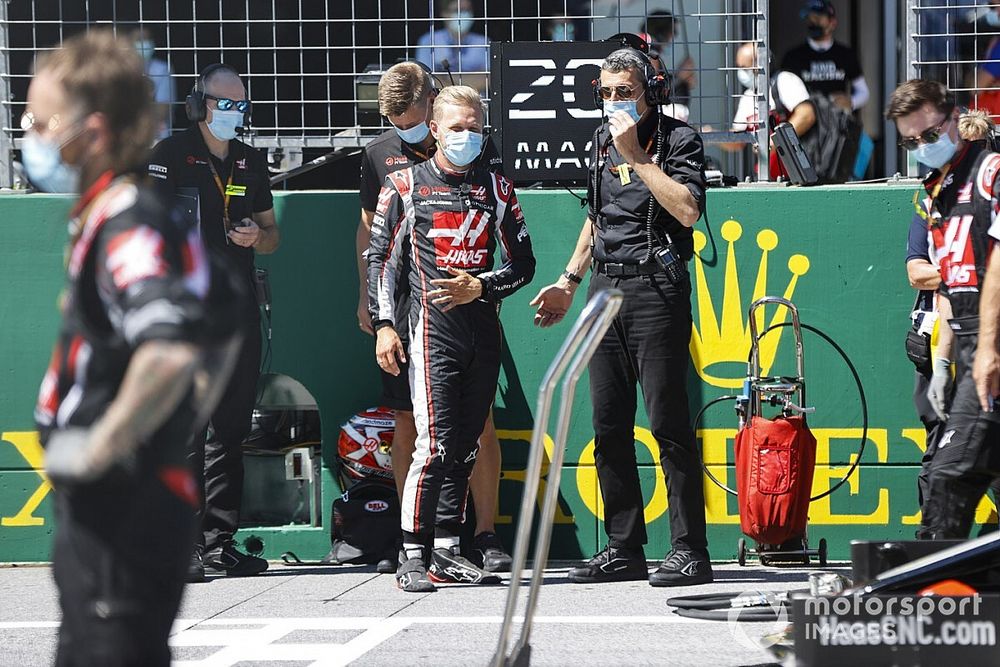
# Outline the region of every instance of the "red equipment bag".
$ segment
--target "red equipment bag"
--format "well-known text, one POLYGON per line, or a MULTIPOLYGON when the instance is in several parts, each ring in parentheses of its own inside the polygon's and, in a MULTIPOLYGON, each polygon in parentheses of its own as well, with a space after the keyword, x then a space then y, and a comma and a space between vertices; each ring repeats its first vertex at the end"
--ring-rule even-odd
POLYGON ((772 420, 756 416, 737 433, 735 444, 737 492, 742 532, 759 543, 769 545, 779 545, 788 540, 805 535, 816 454, 816 441, 802 416, 782 417, 772 420))

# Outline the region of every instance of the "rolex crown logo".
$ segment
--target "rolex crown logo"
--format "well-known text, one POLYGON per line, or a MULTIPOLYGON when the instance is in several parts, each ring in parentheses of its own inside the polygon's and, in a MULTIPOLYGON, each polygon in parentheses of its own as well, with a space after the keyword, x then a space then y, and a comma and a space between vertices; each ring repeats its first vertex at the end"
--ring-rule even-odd
MULTIPOLYGON (((697 317, 692 333, 690 352, 698 374, 706 383, 723 388, 738 388, 742 386, 751 345, 750 323, 743 319, 753 301, 768 294, 768 277, 769 255, 778 245, 778 236, 773 230, 765 229, 757 233, 756 242, 761 251, 761 256, 751 298, 744 303, 741 293, 735 245, 743 233, 743 226, 735 220, 727 220, 721 227, 721 235, 728 245, 725 265, 721 317, 717 317, 717 313, 701 256, 707 244, 706 236, 700 231, 694 232, 697 317)), ((768 374, 775 358, 784 328, 778 328, 763 337, 760 343, 760 358, 762 374, 768 374)), ((791 276, 782 296, 790 301, 799 278, 808 272, 810 264, 805 255, 792 255, 786 263, 791 276)), ((756 310, 758 332, 763 332, 766 328, 787 321, 788 309, 779 305, 756 310), (766 321, 767 313, 771 313, 770 322, 766 321)))

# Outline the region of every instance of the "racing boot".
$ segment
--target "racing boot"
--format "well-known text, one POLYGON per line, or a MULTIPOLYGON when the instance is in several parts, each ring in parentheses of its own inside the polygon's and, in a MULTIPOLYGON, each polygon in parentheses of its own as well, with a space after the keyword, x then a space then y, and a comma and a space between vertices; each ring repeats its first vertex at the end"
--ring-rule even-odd
POLYGON ((650 586, 659 587, 688 586, 713 582, 713 574, 710 561, 707 555, 688 550, 678 550, 674 549, 667 554, 662 563, 655 571, 648 575, 650 586))
POLYGON ((489 585, 498 585, 501 581, 499 576, 481 569, 460 554, 460 548, 457 544, 456 546, 435 548, 431 555, 431 563, 428 575, 431 581, 442 583, 459 583, 489 585))
POLYGON ((636 550, 608 545, 584 564, 570 569, 568 573, 568 579, 574 583, 597 583, 621 581, 646 580, 649 576, 643 548, 636 550))
POLYGON ((498 536, 493 532, 481 532, 473 540, 470 560, 479 567, 488 572, 509 572, 512 564, 512 558, 504 549, 503 545, 498 536))
POLYGON ((268 562, 261 558, 240 552, 230 540, 223 544, 205 553, 203 559, 205 567, 219 571, 229 576, 237 577, 257 575, 268 569, 268 562))
MULTIPOLYGON (((420 593, 427 593, 437 591, 436 587, 429 577, 423 558, 418 556, 407 560, 399 565, 395 575, 398 587, 405 592, 420 593)), ((401 557, 405 554, 400 552, 401 557)))

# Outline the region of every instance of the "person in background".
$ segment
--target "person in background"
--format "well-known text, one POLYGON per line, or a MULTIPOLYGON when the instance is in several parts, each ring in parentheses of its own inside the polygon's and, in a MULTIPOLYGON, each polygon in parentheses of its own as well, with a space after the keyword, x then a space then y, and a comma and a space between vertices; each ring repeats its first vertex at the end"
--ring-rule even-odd
MULTIPOLYGON (((675 62, 676 56, 676 47, 671 46, 675 38, 678 21, 670 11, 664 10, 653 10, 648 16, 640 28, 640 36, 647 41, 651 50, 658 52, 660 59, 665 62, 675 62)), ((671 95, 673 103, 688 106, 690 101, 691 92, 696 86, 697 82, 696 65, 690 55, 686 55, 677 68, 671 73, 673 89, 671 95)), ((680 53, 687 53, 686 45, 681 45, 680 53)))
POLYGON ((450 0, 444 7, 441 17, 445 20, 446 28, 431 31, 420 37, 417 44, 416 59, 426 65, 435 72, 447 71, 458 72, 486 72, 489 68, 489 53, 488 40, 484 34, 473 32, 476 19, 472 0, 450 0))
POLYGON ((185 103, 191 126, 155 145, 147 170, 153 184, 167 198, 190 192, 198 196, 201 235, 207 247, 229 260, 232 272, 247 289, 238 304, 238 313, 234 316, 245 341, 233 375, 206 431, 193 445, 190 459, 195 469, 203 472, 204 505, 201 514, 202 530, 191 556, 189 582, 204 581, 206 567, 230 576, 253 576, 267 569, 267 560, 237 550, 235 539, 243 496, 243 443, 249 433, 257 395, 261 349, 260 309, 256 297, 254 255, 274 253, 280 242, 265 155, 237 138, 239 128, 243 127, 252 104, 238 72, 229 65, 217 63, 204 68, 185 103))
POLYGON ((576 37, 575 25, 573 20, 562 16, 555 16, 544 21, 542 35, 543 39, 556 42, 568 42, 575 41, 576 37))
POLYGON ((795 74, 802 80, 810 93, 820 93, 830 98, 833 103, 849 111, 858 111, 869 101, 870 93, 857 55, 851 47, 835 41, 833 36, 837 26, 836 10, 830 0, 809 0, 800 14, 806 22, 807 39, 805 43, 789 51, 785 56, 781 65, 781 69, 795 74))
MULTIPOLYGON (((788 122, 794 127, 797 136, 801 137, 813 130, 816 122, 815 110, 802 80, 792 72, 781 71, 772 74, 772 79, 767 89, 769 113, 768 126, 771 131, 778 123, 788 122)), ((757 63, 757 43, 747 42, 740 46, 736 54, 737 78, 744 91, 739 100, 732 127, 733 132, 755 132, 761 123, 757 107, 761 92, 755 90, 760 73, 757 63)), ((769 173, 771 179, 788 176, 775 150, 770 152, 769 173)), ((746 143, 721 143, 723 150, 734 151, 745 149, 746 143)))
POLYGON ((160 122, 156 139, 162 139, 170 135, 172 130, 172 109, 176 99, 171 69, 167 61, 156 57, 156 45, 149 31, 141 28, 134 33, 133 38, 136 51, 143 57, 146 75, 153 84, 153 97, 157 107, 157 111, 160 122))

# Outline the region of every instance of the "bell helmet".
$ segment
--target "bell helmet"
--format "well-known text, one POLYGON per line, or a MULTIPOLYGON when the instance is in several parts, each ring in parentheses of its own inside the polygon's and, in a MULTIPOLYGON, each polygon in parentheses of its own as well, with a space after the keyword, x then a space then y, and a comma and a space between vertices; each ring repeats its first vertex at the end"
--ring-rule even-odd
POLYGON ((338 440, 338 456, 346 476, 356 480, 372 479, 393 483, 393 476, 391 458, 391 448, 394 434, 395 420, 393 412, 387 408, 375 407, 359 412, 342 425, 338 440))

